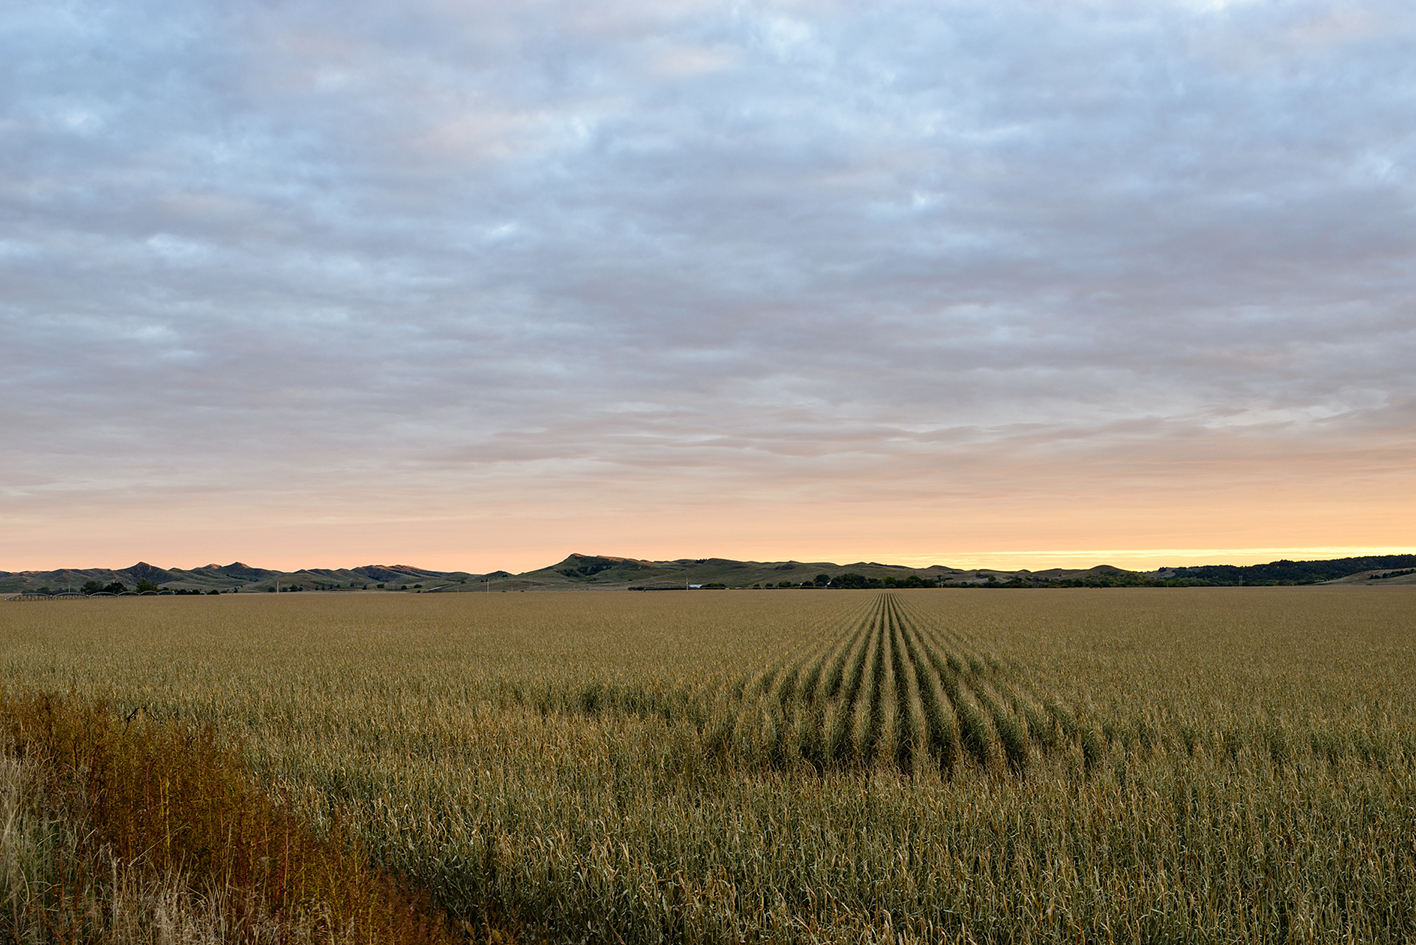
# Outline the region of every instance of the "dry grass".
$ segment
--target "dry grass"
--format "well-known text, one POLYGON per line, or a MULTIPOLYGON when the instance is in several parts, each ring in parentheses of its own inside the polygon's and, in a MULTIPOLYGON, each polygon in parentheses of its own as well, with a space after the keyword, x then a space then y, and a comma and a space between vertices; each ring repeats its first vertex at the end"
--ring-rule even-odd
POLYGON ((294 928, 258 910, 253 915, 248 898, 238 903, 225 890, 209 888, 200 893, 183 873, 159 871, 148 857, 124 861, 105 846, 94 847, 85 824, 48 793, 49 772, 33 761, 4 757, 0 764, 0 923, 7 941, 21 943, 93 941, 124 945, 208 945, 237 941, 260 945, 317 941, 315 930, 294 928))
POLYGON ((0 609, 0 677, 30 689, 74 693, 223 744, 237 744, 276 808, 328 835, 336 831, 471 924, 504 923, 555 941, 1411 941, 1416 931, 1416 735, 1416 601, 1403 589, 1279 588, 981 592, 486 595, 125 600, 0 609))
POLYGON ((13 694, 0 699, 0 737, 11 752, 5 767, 5 868, 0 871, 11 937, 17 941, 102 942, 161 941, 407 943, 438 945, 459 941, 427 898, 369 865, 357 841, 336 823, 320 836, 283 802, 250 781, 242 758, 216 741, 212 727, 164 725, 115 713, 105 703, 13 694))

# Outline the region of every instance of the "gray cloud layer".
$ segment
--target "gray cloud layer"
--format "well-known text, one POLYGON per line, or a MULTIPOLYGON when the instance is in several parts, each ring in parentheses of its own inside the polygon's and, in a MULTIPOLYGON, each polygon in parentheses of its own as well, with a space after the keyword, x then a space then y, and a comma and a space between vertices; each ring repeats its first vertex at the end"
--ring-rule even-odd
POLYGON ((1157 484, 1207 465, 1308 464, 1316 480, 1409 477, 1416 391, 1416 186, 1416 17, 1408 3, 643 3, 136 3, 21 3, 0 14, 0 314, 4 351, 0 513, 181 495, 239 495, 254 503, 357 502, 394 489, 440 498, 481 490, 504 497, 623 480, 674 493, 843 495, 868 480, 885 490, 969 493, 986 484, 1027 488, 1034 468, 1157 484))

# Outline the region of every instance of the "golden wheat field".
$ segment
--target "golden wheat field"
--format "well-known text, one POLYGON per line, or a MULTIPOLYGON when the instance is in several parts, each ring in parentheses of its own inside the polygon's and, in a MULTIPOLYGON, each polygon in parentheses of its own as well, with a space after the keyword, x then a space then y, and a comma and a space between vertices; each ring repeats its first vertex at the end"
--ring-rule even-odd
POLYGON ((1416 938, 1416 597, 1405 588, 1274 588, 996 591, 828 591, 406 595, 237 595, 0 605, 0 678, 7 690, 99 700, 120 720, 209 728, 242 752, 259 787, 322 831, 336 824, 373 862, 422 890, 468 934, 552 942, 1403 942, 1416 938))

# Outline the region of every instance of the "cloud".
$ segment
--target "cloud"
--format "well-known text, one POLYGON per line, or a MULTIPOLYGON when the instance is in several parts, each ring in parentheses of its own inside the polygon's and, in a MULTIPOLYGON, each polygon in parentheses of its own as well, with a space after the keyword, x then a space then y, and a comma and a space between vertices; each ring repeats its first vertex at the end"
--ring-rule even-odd
POLYGON ((112 499, 152 505, 188 493, 279 510, 322 496, 354 507, 408 489, 432 506, 462 509, 474 493, 548 501, 550 493, 759 496, 785 492, 813 504, 866 492, 967 494, 1001 480, 1036 493, 1061 474, 1103 484, 1186 478, 1198 503, 1228 478, 1288 480, 1293 462, 1316 490, 1368 476, 1362 457, 1399 449, 1413 426, 1416 69, 1408 56, 1416 18, 1399 3, 1153 4, 1107 3, 649 4, 284 4, 237 8, 145 2, 113 7, 29 4, 0 20, 0 326, 10 367, 0 378, 5 429, 38 432, 0 458, 0 517, 112 499))

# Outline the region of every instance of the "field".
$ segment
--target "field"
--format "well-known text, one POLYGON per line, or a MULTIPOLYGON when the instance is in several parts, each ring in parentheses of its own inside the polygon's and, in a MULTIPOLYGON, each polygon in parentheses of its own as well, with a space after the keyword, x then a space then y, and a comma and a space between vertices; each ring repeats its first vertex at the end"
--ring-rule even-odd
POLYGON ((436 595, 279 595, 127 599, 0 605, 0 678, 9 693, 48 692, 151 725, 209 731, 240 752, 258 786, 320 832, 336 831, 478 936, 574 942, 1141 941, 1410 941, 1416 934, 1416 596, 1408 588, 1270 588, 1001 591, 821 591, 436 595))

